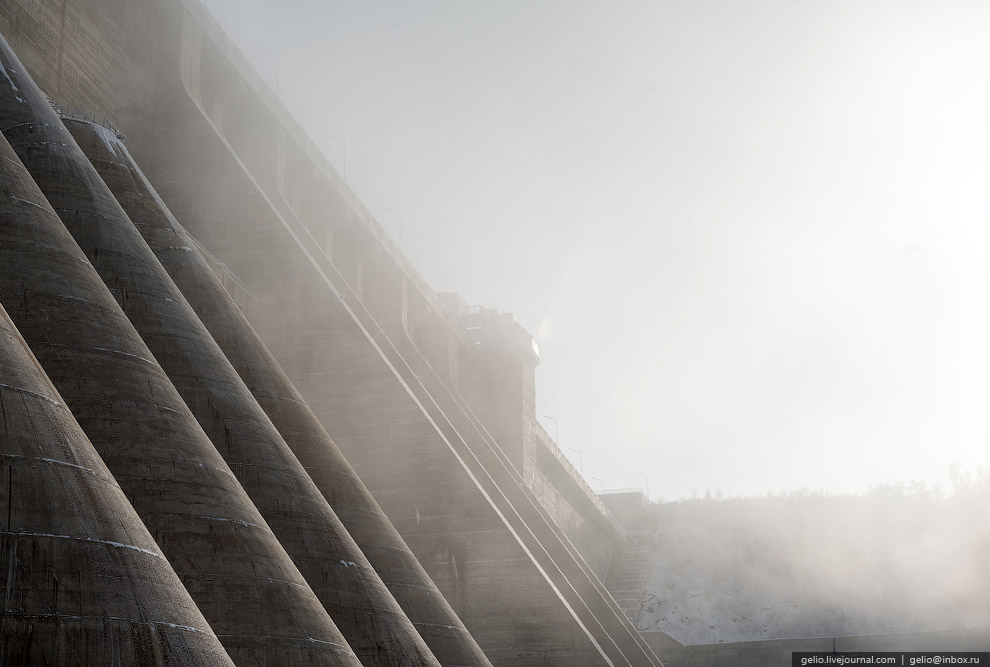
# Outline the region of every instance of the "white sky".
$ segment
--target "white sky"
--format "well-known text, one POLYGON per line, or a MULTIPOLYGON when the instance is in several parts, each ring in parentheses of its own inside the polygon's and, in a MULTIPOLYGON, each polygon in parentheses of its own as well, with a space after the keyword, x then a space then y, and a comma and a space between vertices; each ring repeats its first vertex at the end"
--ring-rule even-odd
POLYGON ((278 94, 336 166, 383 225, 401 224, 402 248, 435 289, 459 291, 468 302, 512 311, 537 338, 544 358, 537 375, 538 414, 558 417, 561 446, 596 487, 642 487, 647 474, 652 495, 676 498, 718 489, 733 495, 803 487, 862 493, 875 484, 915 479, 944 483, 950 462, 970 468, 990 463, 990 227, 990 3, 946 0, 596 2, 577 0, 471 2, 462 0, 208 0, 206 4, 272 86, 278 52, 278 94))

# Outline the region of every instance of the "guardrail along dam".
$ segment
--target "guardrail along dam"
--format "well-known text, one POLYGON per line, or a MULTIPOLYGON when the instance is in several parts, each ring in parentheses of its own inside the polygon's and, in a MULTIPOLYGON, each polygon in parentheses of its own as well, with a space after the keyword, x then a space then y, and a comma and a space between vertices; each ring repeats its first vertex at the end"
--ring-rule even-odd
POLYGON ((602 583, 613 555, 628 544, 625 531, 535 421, 534 370, 539 361, 532 338, 509 314, 465 309, 456 295, 432 291, 197 0, 0 0, 0 432, 3 565, 6 573, 0 641, 0 664, 85 666, 652 667, 662 663, 602 583))

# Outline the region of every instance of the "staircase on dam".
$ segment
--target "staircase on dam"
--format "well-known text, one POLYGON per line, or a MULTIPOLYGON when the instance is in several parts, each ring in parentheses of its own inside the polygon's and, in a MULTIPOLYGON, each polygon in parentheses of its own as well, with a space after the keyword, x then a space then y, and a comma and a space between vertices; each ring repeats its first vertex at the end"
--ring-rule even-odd
POLYGON ((645 588, 657 547, 656 522, 649 499, 641 489, 616 489, 602 492, 599 497, 619 523, 625 528, 626 541, 614 554, 604 579, 607 588, 633 624, 637 625, 640 619, 645 588))
POLYGON ((656 546, 654 533, 649 530, 638 530, 626 529, 626 545, 615 553, 605 579, 605 585, 622 610, 634 625, 638 622, 642 609, 643 595, 656 546))

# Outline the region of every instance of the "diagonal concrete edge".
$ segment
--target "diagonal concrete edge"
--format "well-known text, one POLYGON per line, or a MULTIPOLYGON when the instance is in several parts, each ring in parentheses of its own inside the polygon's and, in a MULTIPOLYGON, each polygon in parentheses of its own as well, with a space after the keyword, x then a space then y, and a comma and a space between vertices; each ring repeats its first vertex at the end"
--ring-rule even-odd
POLYGON ((136 667, 234 667, 229 657, 119 487, 7 315, 0 306, 0 463, 3 467, 0 482, 0 505, 7 513, 0 534, 0 556, 6 570, 0 638, 1 664, 111 664, 115 659, 136 667))
POLYGON ((92 216, 80 211, 87 203, 66 203, 76 209, 68 227, 108 283, 129 293, 124 309, 280 541, 365 667, 440 667, 431 652, 245 384, 147 245, 145 238, 169 267, 192 272, 184 283, 186 294, 201 305, 200 312, 221 320, 220 331, 226 332, 227 350, 242 359, 265 351, 243 346, 232 332, 240 325, 239 312, 188 239, 178 238, 168 217, 127 162, 126 152, 116 134, 101 125, 67 119, 66 123, 103 178, 133 217, 134 227, 118 206, 94 201, 92 216), (111 223, 128 227, 129 234, 113 232, 114 245, 106 244, 100 228, 111 223))
MULTIPOLYGON (((213 272, 181 225, 175 220, 116 134, 101 126, 85 122, 69 121, 65 122, 157 256, 328 501, 377 572, 443 665, 487 666, 488 660, 392 525, 213 272)), ((348 635, 349 641, 367 665, 368 661, 348 635)))
MULTIPOLYGON (((183 401, 114 298, 125 304, 134 294, 115 284, 112 295, 31 178, 47 183, 51 196, 101 197, 107 205, 115 201, 4 40, 0 39, 0 127, 7 140, 0 145, 0 180, 8 190, 0 205, 0 300, 40 362, 237 665, 360 665, 343 637, 183 401), (20 158, 34 170, 29 175, 6 142, 16 145, 20 158)), ((113 227, 103 226, 96 231, 111 254, 118 241, 113 227)), ((92 201, 79 210, 80 215, 92 212, 92 201)), ((122 256, 113 256, 111 261, 128 261, 122 256)))

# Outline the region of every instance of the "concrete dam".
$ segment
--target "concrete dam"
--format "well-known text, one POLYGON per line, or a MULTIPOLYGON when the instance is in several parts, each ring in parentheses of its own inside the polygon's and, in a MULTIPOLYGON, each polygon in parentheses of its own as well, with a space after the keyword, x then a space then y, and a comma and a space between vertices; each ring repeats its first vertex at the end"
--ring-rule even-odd
POLYGON ((5 594, 0 633, 0 665, 27 665, 478 667, 651 667, 662 662, 602 583, 627 534, 536 421, 534 369, 540 361, 532 338, 509 314, 465 309, 457 295, 433 292, 197 0, 0 0, 0 454, 3 458, 5 594))

